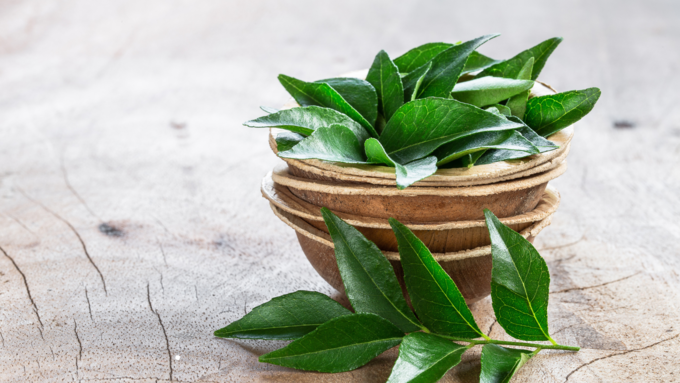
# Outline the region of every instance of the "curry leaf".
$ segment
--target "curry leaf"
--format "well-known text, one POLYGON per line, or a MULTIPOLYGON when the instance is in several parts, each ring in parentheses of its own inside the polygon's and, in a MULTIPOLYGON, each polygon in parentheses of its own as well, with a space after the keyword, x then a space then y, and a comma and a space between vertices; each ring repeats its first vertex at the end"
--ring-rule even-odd
POLYGON ((278 76, 280 82, 296 101, 302 106, 321 106, 333 109, 345 114, 360 124, 374 137, 378 137, 378 134, 371 123, 365 118, 351 105, 340 95, 340 93, 328 84, 315 82, 311 83, 306 82, 282 74, 278 76))
POLYGON ((451 94, 454 99, 480 107, 495 104, 531 88, 534 83, 532 80, 518 80, 495 77, 484 77, 456 84, 451 94))
POLYGON ((462 74, 479 71, 486 68, 501 62, 503 60, 496 60, 474 51, 469 56, 466 63, 464 68, 462 74))
POLYGON ((407 305, 393 269, 390 263, 374 243, 368 240, 356 229, 342 220, 326 208, 322 208, 321 212, 334 244, 337 263, 343 282, 346 294, 356 312, 376 314, 388 320, 405 332, 410 332, 424 329, 407 305))
POLYGON ((418 181, 435 173, 437 169, 437 161, 436 157, 432 156, 410 162, 409 164, 402 165, 392 160, 387 154, 378 140, 371 138, 365 142, 365 149, 368 160, 367 161, 373 163, 380 163, 395 167, 396 171, 396 180, 398 189, 403 189, 418 181))
POLYGON ((478 77, 488 76, 503 77, 512 79, 516 79, 527 61, 533 57, 534 61, 531 78, 533 80, 537 79, 547 60, 551 54, 562 41, 562 37, 555 37, 547 40, 531 48, 521 52, 512 58, 501 62, 490 67, 481 72, 478 77))
POLYGON ((440 53, 454 45, 449 43, 436 42, 434 43, 428 43, 417 47, 410 50, 403 55, 398 57, 393 61, 398 68, 400 73, 409 73, 427 63, 440 53))
POLYGON ((375 58, 373 63, 367 75, 366 80, 374 86, 378 96, 378 110, 384 117, 387 122, 396 110, 404 103, 404 92, 401 78, 397 67, 392 61, 385 51, 381 50, 375 58))
POLYGON ((332 125, 327 128, 318 128, 309 136, 289 150, 278 153, 279 157, 297 159, 315 159, 347 163, 365 163, 365 155, 360 144, 353 132, 347 127, 340 125, 332 125))
POLYGON ((501 115, 506 116, 511 116, 512 114, 510 108, 505 105, 499 104, 494 104, 484 109, 490 112, 494 107, 501 115))
POLYGON ((270 107, 264 106, 260 106, 260 109, 265 112, 269 114, 278 112, 280 110, 270 107))
POLYGON ((405 334, 388 321, 374 314, 354 314, 334 318, 323 324, 310 333, 283 348, 258 357, 259 361, 302 370, 325 372, 340 372, 353 370, 364 365, 384 351, 398 345, 405 334))
MULTIPOLYGON (((512 97, 507 101, 506 105, 511 111, 512 115, 523 118, 526 110, 526 106, 530 92, 530 90, 527 90, 512 97)), ((518 80, 526 80, 531 79, 533 64, 534 66, 534 58, 532 57, 528 59, 523 67, 520 71, 517 77, 518 80)))
POLYGON ((468 348, 443 339, 435 335, 418 332, 405 336, 399 348, 399 355, 387 383, 426 383, 435 382, 442 378, 447 371, 460 363, 462 355, 468 348))
POLYGON ((368 82, 361 79, 349 77, 342 77, 340 78, 333 78, 315 81, 315 83, 325 83, 329 85, 335 90, 358 112, 374 127, 377 118, 378 96, 374 87, 368 82))
POLYGON ((491 211, 484 209, 485 217, 491 240, 492 258, 492 276, 491 287, 492 305, 498 322, 508 334, 518 339, 535 341, 540 340, 549 340, 555 344, 548 332, 547 312, 550 277, 546 263, 530 242, 521 235, 501 223, 491 211))
POLYGON ((437 166, 442 165, 471 153, 486 149, 499 149, 517 151, 521 151, 526 156, 539 153, 539 150, 529 141, 516 131, 508 130, 500 131, 486 132, 465 137, 451 142, 441 146, 433 153, 438 158, 437 166))
POLYGON ((397 238, 399 252, 404 272, 404 280, 414 309, 425 326, 432 331, 439 334, 461 337, 485 337, 476 323, 462 295, 451 278, 436 261, 425 245, 404 225, 390 217, 389 222, 397 238))
POLYGON ((291 149, 300 142, 306 137, 298 133, 288 131, 284 131, 277 134, 275 140, 277 145, 277 149, 280 153, 291 149))
POLYGON ((405 104, 396 112, 386 126, 379 140, 389 156, 398 163, 407 163, 427 156, 440 146, 453 140, 481 132, 514 129, 521 127, 522 125, 511 121, 470 105, 454 100, 434 98, 416 100, 405 104))
POLYGON ((402 79, 403 84, 404 88, 404 102, 407 102, 415 100, 418 91, 426 75, 431 68, 433 63, 429 62, 428 63, 409 73, 402 79))
POLYGON ((592 110, 599 98, 601 93, 598 88, 589 88, 584 90, 579 90, 532 98, 528 101, 526 113, 524 119, 527 125, 533 129, 541 136, 546 137, 558 132, 576 122, 585 116, 592 110))
POLYGON ((318 106, 307 106, 282 110, 244 123, 245 126, 256 128, 265 128, 274 127, 299 133, 306 136, 310 135, 317 129, 321 127, 328 127, 334 124, 343 125, 352 130, 361 144, 371 136, 361 125, 344 114, 332 109, 318 106))
POLYGON ((451 92, 463 70, 468 57, 477 48, 489 40, 498 36, 497 34, 483 36, 449 48, 441 52, 432 59, 432 67, 427 73, 417 93, 417 98, 436 97, 449 97, 451 92))
POLYGON ((214 336, 228 338, 255 339, 297 339, 312 331, 325 322, 336 317, 353 314, 351 312, 327 296, 317 292, 305 291, 299 291, 277 297, 256 307, 244 317, 222 329, 215 331, 214 336))
MULTIPOLYGON (((557 149, 560 147, 543 137, 540 136, 530 128, 523 123, 518 117, 512 116, 507 119, 525 125, 516 131, 526 139, 542 153, 557 149)), ((508 160, 526 157, 528 154, 520 151, 499 149, 497 150, 490 150, 486 152, 476 160, 475 164, 480 165, 488 164, 508 160)))
POLYGON ((514 375, 532 356, 531 352, 524 350, 506 348, 492 344, 488 344, 483 346, 481 357, 481 368, 480 383, 508 383, 514 375))

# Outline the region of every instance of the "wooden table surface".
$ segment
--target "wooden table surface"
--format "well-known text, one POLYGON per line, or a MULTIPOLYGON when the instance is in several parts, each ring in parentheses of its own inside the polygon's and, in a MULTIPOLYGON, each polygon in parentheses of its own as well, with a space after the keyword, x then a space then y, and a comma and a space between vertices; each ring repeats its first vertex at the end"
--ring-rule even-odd
MULTIPOLYGON (((244 128, 241 122, 261 115, 258 105, 279 106, 288 98, 275 78, 280 72, 311 81, 366 67, 381 48, 396 56, 416 45, 431 41, 459 41, 492 32, 504 33, 481 51, 503 59, 552 36, 565 37, 540 77, 561 90, 600 86, 603 95, 594 111, 577 125, 566 175, 551 183, 562 192, 562 204, 550 225, 536 241, 551 270, 550 327, 558 342, 582 346, 580 353, 543 352, 524 367, 514 382, 680 382, 680 274, 680 5, 677 1, 471 2, 375 2, 122 0, 118 1, 57 1, 4 1, 0 10, 0 382, 72 382, 252 381, 385 382, 396 354, 393 349, 358 371, 337 375, 305 373, 258 363, 256 357, 285 343, 216 339, 211 333, 275 296, 301 289, 334 293, 305 260, 292 230, 275 218, 259 190, 260 180, 278 161, 267 146, 267 131, 244 128)), ((445 382, 477 382, 480 367, 478 349, 443 378, 445 382)), ((497 337, 505 337, 486 299, 472 306, 481 326, 497 337)))

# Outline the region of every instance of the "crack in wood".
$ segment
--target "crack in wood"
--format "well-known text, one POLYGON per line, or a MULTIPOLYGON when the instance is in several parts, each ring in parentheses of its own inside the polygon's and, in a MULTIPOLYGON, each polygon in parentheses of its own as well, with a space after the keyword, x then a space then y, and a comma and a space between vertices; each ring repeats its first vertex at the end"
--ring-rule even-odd
POLYGON ((79 194, 73 187, 69 181, 67 172, 64 164, 63 157, 63 152, 60 158, 60 165, 62 173, 63 178, 66 185, 69 190, 79 201, 92 216, 96 218, 100 221, 102 221, 90 208, 84 200, 79 194))
POLYGON ((489 329, 486 334, 488 336, 490 336, 491 333, 493 328, 497 322, 497 319, 494 319, 493 323, 490 325, 489 329))
POLYGON ((600 284, 591 286, 569 288, 550 292, 550 294, 555 294, 567 292, 577 290, 583 290, 595 288, 604 286, 625 280, 633 277, 641 273, 642 272, 638 272, 631 275, 618 279, 600 284))
POLYGON ((577 244, 586 238, 585 233, 584 233, 581 238, 573 242, 561 245, 543 248, 537 251, 542 252, 540 251, 545 251, 563 248, 572 246, 577 244))
POLYGON ((157 310, 153 308, 150 296, 150 289, 148 281, 147 284, 147 299, 150 310, 155 314, 161 327, 165 340, 168 357, 169 365, 169 375, 170 381, 173 381, 173 368, 172 355, 170 350, 169 341, 165 327, 163 323, 160 315, 157 310))
POLYGON ((74 317, 74 331, 79 347, 78 361, 82 359, 82 349, 83 351, 82 343, 79 336, 77 329, 77 323, 75 319, 74 317))
MULTIPOLYGON (((38 329, 41 337, 44 341, 43 330, 44 326, 40 316, 39 311, 35 302, 33 298, 25 275, 11 256, 0 246, 0 251, 8 258, 15 268, 19 273, 22 278, 27 294, 32 306, 34 312, 36 316, 39 323, 38 329)), ((4 344, 4 337, 3 339, 3 346, 4 344)))
POLYGON ((89 315, 93 323, 94 322, 95 322, 93 318, 92 312, 91 305, 89 298, 87 287, 85 287, 85 295, 88 307, 88 309, 89 315))

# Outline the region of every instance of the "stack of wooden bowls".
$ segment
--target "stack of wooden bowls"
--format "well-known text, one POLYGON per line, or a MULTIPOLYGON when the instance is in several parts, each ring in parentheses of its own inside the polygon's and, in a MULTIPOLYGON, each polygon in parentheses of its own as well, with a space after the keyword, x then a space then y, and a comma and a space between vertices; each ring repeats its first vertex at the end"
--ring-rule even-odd
MULTIPOLYGON (((394 168, 383 166, 361 166, 333 163, 316 160, 300 160, 286 159, 263 179, 261 191, 277 217, 295 230, 302 249, 317 272, 338 291, 343 292, 344 288, 335 259, 333 244, 320 212, 320 207, 326 207, 357 229, 377 245, 391 262, 403 288, 403 272, 400 264, 396 239, 388 223, 388 218, 393 217, 408 226, 429 248, 435 258, 456 283, 469 304, 490 295, 491 263, 490 238, 485 224, 483 210, 487 207, 504 223, 531 241, 548 225, 559 204, 560 195, 547 183, 566 172, 566 159, 574 130, 570 126, 548 138, 559 145, 559 149, 519 160, 502 162, 462 169, 440 169, 433 175, 403 190, 397 190, 394 168)), ((274 136, 278 131, 272 128, 269 145, 277 152, 274 136)))

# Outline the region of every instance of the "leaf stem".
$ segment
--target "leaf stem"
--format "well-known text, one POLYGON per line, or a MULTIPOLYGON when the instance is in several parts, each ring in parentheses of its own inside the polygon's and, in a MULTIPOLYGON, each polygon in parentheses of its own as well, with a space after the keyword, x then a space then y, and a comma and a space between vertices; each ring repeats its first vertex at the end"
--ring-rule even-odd
POLYGON ((492 344, 507 345, 529 347, 535 347, 539 349, 555 349, 573 351, 579 351, 581 347, 573 346, 568 346, 556 344, 552 345, 547 345, 534 343, 520 342, 506 341, 491 339, 485 340, 481 340, 469 339, 442 335, 436 334, 440 337, 454 341, 468 342, 474 345, 483 344, 492 344))

